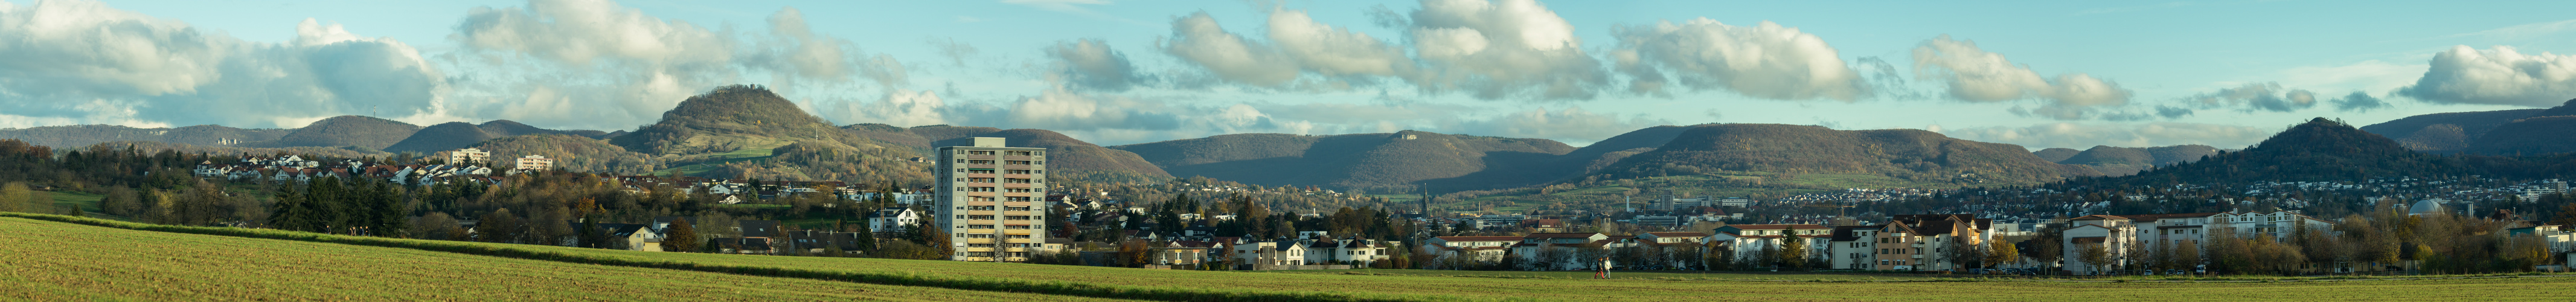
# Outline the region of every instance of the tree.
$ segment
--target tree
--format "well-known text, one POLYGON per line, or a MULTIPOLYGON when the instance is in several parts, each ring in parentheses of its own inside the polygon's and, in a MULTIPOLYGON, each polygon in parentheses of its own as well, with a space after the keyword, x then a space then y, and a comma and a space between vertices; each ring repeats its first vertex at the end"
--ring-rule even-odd
POLYGON ((1983 267, 1992 267, 2003 264, 2018 261, 2021 257, 2015 245, 2007 240, 1991 240, 1986 246, 1982 261, 1983 267))
POLYGON ((2084 244, 2078 252, 2078 260, 2083 262, 2089 267, 2093 269, 2095 274, 2100 274, 2100 270, 2106 266, 2106 264, 2114 259, 2111 249, 2107 247, 2107 243, 2084 244))
POLYGON ((1974 236, 1949 236, 1948 241, 1937 254, 1944 262, 1948 262, 1949 268, 1954 270, 1958 268, 1971 267, 1986 267, 1982 263, 1985 257, 1985 249, 1974 242, 1974 236), (1981 264, 1970 266, 1968 262, 1977 262, 1981 264))
POLYGON ((0 185, 0 211, 21 212, 36 212, 41 211, 30 206, 32 203, 31 199, 32 192, 25 183, 17 182, 12 182, 4 185, 0 185))
POLYGON ((861 223, 857 228, 854 241, 854 245, 857 252, 864 254, 872 254, 878 249, 877 244, 877 240, 874 234, 872 223, 861 223))
POLYGON ((919 228, 926 239, 922 244, 928 246, 932 251, 936 251, 936 257, 922 259, 951 259, 949 257, 957 254, 952 245, 952 240, 949 235, 938 228, 919 228))
POLYGON ((699 237, 693 225, 685 218, 676 218, 667 227, 668 236, 664 240, 664 251, 684 252, 697 250, 700 244, 705 243, 699 237))
POLYGON ((1780 254, 1778 258, 1783 265, 1789 267, 1802 267, 1808 256, 1808 247, 1803 237, 1799 235, 1794 227, 1783 230, 1785 235, 1779 242, 1780 246, 1780 254))

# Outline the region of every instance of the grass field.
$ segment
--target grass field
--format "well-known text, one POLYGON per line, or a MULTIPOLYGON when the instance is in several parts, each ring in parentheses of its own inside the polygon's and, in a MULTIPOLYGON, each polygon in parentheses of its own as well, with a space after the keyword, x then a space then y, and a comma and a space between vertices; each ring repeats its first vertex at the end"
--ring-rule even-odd
MULTIPOLYGON (((1785 273, 1753 273, 1670 271, 1614 271, 1610 277, 1614 279, 1698 280, 1777 281, 1919 281, 1944 276, 1934 275, 1884 274, 1785 273)), ((1392 276, 1424 276, 1547 279, 1594 279, 1594 273, 1589 271, 1479 271, 1362 269, 1354 270, 1279 271, 1274 273, 1392 276)))
POLYGON ((793 300, 1101 300, 1093 298, 871 284, 584 264, 470 255, 397 248, 140 231, 15 218, 0 218, 0 253, 0 300, 60 301, 65 300, 453 300, 523 301, 528 300, 612 300, 616 301, 793 300))
MULTIPOLYGON (((966 262, 639 252, 535 246, 349 237, 275 231, 155 226, 48 217, 140 229, 410 247, 414 250, 258 240, 259 244, 312 253, 270 257, 269 252, 230 252, 241 248, 240 238, 143 232, 96 233, 98 228, 0 218, 0 248, 11 275, 0 275, 0 292, 29 292, 9 287, 33 284, 48 293, 72 292, 65 299, 91 298, 77 289, 109 285, 65 281, 49 282, 14 279, 24 275, 107 274, 52 272, 57 266, 80 271, 130 271, 202 261, 195 253, 220 253, 218 258, 249 258, 249 274, 363 274, 315 267, 365 266, 394 259, 458 256, 428 250, 509 256, 608 271, 608 267, 565 262, 660 268, 654 276, 688 275, 695 271, 847 281, 861 283, 902 284, 991 291, 1029 291, 1088 296, 1181 300, 1525 300, 1631 301, 1664 300, 2097 300, 2119 297, 2153 297, 2158 300, 2345 300, 2368 301, 2463 300, 2554 300, 2576 295, 2576 277, 2380 281, 2179 283, 2141 282, 1971 281, 1952 279, 1825 275, 1619 273, 1635 279, 1593 280, 1563 275, 1589 276, 1584 272, 1484 272, 1389 270, 1298 272, 1214 272, 966 262), (174 252, 124 256, 82 252, 119 244, 153 246, 144 250, 174 252), (362 258, 368 261, 308 263, 305 258, 362 258), (75 245, 71 248, 26 247, 30 245, 75 245)), ((352 299, 401 298, 366 287, 311 280, 352 299)), ((165 292, 222 291, 225 283, 183 282, 160 285, 165 292)), ((991 300, 969 296, 971 292, 943 292, 920 299, 991 300)), ((469 257, 443 263, 500 263, 509 258, 469 257)), ((172 273, 196 278, 243 278, 191 270, 172 273)), ((448 288, 529 293, 452 283, 448 288)), ((804 299, 833 299, 832 292, 816 292, 804 299)), ((639 282, 678 289, 686 284, 639 282)), ((1058 296, 1033 296, 1022 300, 1058 300, 1058 296)), ((601 295, 579 299, 623 300, 601 295)), ((493 278, 528 278, 512 275, 495 273, 493 278)), ((559 270, 568 268, 548 267, 525 270, 559 270)), ((512 262, 533 267, 547 264, 512 262)))
POLYGON ((103 212, 100 201, 104 199, 104 195, 96 194, 73 192, 49 192, 52 198, 58 206, 70 205, 79 207, 81 210, 89 212, 103 212))

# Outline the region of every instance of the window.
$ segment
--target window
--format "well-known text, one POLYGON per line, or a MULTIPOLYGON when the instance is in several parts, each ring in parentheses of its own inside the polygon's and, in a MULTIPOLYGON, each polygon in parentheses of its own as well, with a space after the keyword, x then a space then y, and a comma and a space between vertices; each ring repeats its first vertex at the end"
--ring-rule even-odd
POLYGON ((994 244, 984 243, 971 243, 967 245, 970 248, 992 248, 994 244))
POLYGON ((966 173, 981 174, 991 174, 995 173, 995 169, 964 169, 966 173))
POLYGON ((963 159, 956 159, 955 162, 960 164, 967 163, 967 160, 963 159))
POLYGON ((968 234, 966 238, 975 239, 988 239, 992 238, 992 235, 988 234, 968 234))
POLYGON ((968 178, 966 182, 975 183, 991 183, 995 182, 995 178, 968 178))
POLYGON ((964 208, 968 210, 983 211, 990 211, 995 209, 995 206, 969 206, 964 208))
MULTIPOLYGON (((1007 174, 1020 174, 1024 175, 1027 174, 1031 174, 1031 170, 1019 169, 1015 169, 1011 170, 1005 170, 1004 172, 1007 174)), ((988 173, 990 172, 985 172, 988 173)))
POLYGON ((1009 188, 1004 191, 1011 193, 1029 193, 1033 191, 1028 188, 1009 188))
POLYGON ((977 197, 971 197, 972 201, 979 202, 991 202, 995 200, 993 197, 975 196, 977 197))
POLYGON ((1005 219, 1008 220, 1029 220, 1029 216, 1018 216, 1014 215, 1016 216, 1006 216, 1005 219))
POLYGON ((981 150, 974 150, 972 151, 967 151, 967 154, 972 155, 995 155, 995 151, 981 150))
POLYGON ((968 219, 975 220, 990 220, 994 219, 994 215, 968 215, 968 219))
POLYGON ((994 227, 990 225, 968 225, 967 228, 970 229, 993 229, 994 227))
POLYGON ((967 162, 968 164, 983 165, 989 165, 994 164, 994 160, 968 160, 967 162))
POLYGON ((1031 165, 1032 163, 1031 161, 1023 160, 1011 160, 1003 162, 1007 165, 1031 165))
POLYGON ((1022 230, 1033 229, 1028 225, 1006 225, 1003 229, 1016 230, 1022 230))
POLYGON ((995 192, 995 188, 991 187, 971 187, 968 191, 973 192, 995 192))
POLYGON ((1027 151, 1009 151, 1004 154, 1010 156, 1032 156, 1031 152, 1027 151))
POLYGON ((1014 202, 1027 202, 1032 201, 1032 197, 1022 196, 1014 196, 1010 197, 1006 197, 1007 201, 1014 202))
POLYGON ((1020 234, 1012 234, 1006 236, 1006 239, 1030 239, 1031 237, 1030 235, 1020 234))
POLYGON ((1034 182, 1031 179, 1023 178, 1009 178, 1004 180, 1004 183, 1019 184, 1029 184, 1034 182))
POLYGON ((1028 206, 1010 206, 1005 208, 1005 210, 1010 211, 1028 211, 1032 208, 1028 206))

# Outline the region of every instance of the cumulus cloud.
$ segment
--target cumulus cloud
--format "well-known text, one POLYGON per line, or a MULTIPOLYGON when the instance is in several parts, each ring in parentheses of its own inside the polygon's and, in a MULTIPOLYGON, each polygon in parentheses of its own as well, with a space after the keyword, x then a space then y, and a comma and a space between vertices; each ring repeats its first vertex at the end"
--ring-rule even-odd
POLYGON ((1942 79, 1949 88, 1949 95, 1957 99, 1978 102, 1993 102, 2032 99, 2047 100, 2047 104, 2028 112, 2036 115, 2063 120, 2081 119, 2094 108, 2125 105, 2133 93, 2115 83, 2080 73, 2063 74, 2050 78, 2044 78, 2024 65, 2013 63, 2000 54, 1984 51, 1970 40, 1954 40, 1945 34, 1934 39, 1925 41, 1912 51, 1918 76, 1942 79))
POLYGON ((1551 10, 1532 0, 1425 0, 1420 8, 1412 13, 1409 34, 1417 55, 1428 67, 1428 73, 1413 81, 1416 85, 1431 91, 1463 91, 1479 99, 1525 98, 1530 99, 1589 99, 1596 95, 1595 90, 1609 81, 1599 62, 1582 50, 1570 24, 1551 10))
POLYGON ((1203 11, 1175 20, 1172 25, 1174 32, 1171 39, 1162 43, 1163 51, 1208 70, 1218 77, 1228 81, 1258 86, 1281 86, 1297 78, 1299 74, 1298 66, 1275 48, 1224 30, 1213 18, 1203 11))
POLYGON ((1957 138, 1978 141, 2015 144, 2034 149, 2047 148, 2069 148, 2082 149, 2097 145, 2128 147, 2143 147, 2197 144, 2208 145, 2224 149, 2250 146, 2278 132, 2279 127, 2257 127, 2192 123, 2157 122, 2136 124, 2054 123, 2020 127, 1984 127, 1947 129, 1943 134, 1957 138))
POLYGON ((1072 86, 1103 91, 1124 91, 1147 79, 1136 72, 1135 68, 1124 54, 1111 49, 1105 42, 1097 39, 1085 39, 1060 43, 1048 48, 1046 52, 1055 61, 1056 67, 1055 75, 1072 86))
POLYGON ((533 0, 523 7, 471 9, 450 38, 462 46, 460 51, 439 56, 454 69, 477 71, 477 76, 459 78, 452 83, 468 91, 452 97, 451 114, 487 118, 507 118, 537 124, 601 128, 625 128, 654 121, 662 111, 706 87, 749 82, 766 84, 794 98, 802 88, 839 88, 855 86, 862 79, 881 87, 898 88, 907 85, 907 69, 891 56, 866 53, 846 39, 812 32, 800 10, 785 8, 767 18, 767 31, 747 33, 715 30, 682 21, 658 18, 605 0, 533 0), (547 112, 522 110, 525 103, 547 101, 534 98, 538 91, 560 96, 560 102, 586 104, 585 110, 547 112), (746 74, 767 73, 767 82, 753 82, 746 74))
POLYGON ((936 93, 929 91, 894 90, 887 93, 880 99, 872 102, 842 102, 841 106, 832 108, 827 112, 836 120, 851 124, 860 123, 878 123, 904 127, 945 124, 951 124, 947 116, 949 109, 945 101, 936 93))
POLYGON ((2379 98, 2375 97, 2363 92, 2356 91, 2343 97, 2335 99, 2331 101, 2335 106, 2338 111, 2347 112, 2366 112, 2371 110, 2380 109, 2391 107, 2391 105, 2379 98))
POLYGON ((1592 142, 1643 128, 1673 124, 1672 120, 1652 119, 1641 116, 1622 118, 1616 114, 1596 113, 1583 110, 1578 107, 1567 107, 1560 110, 1551 110, 1540 108, 1529 111, 1513 112, 1486 119, 1457 121, 1441 127, 1455 133, 1494 136, 1526 138, 1543 138, 1567 141, 1592 142))
POLYGON ((2576 56, 2546 53, 2524 54, 2509 46, 2495 46, 2482 51, 2463 45, 2435 54, 2427 71, 2413 84, 2399 89, 2396 94, 2430 102, 2472 104, 2488 104, 2545 107, 2555 106, 2567 99, 2576 97, 2576 56))
POLYGON ((2234 107, 2244 111, 2257 111, 2288 112, 2315 107, 2319 101, 2313 92, 2302 89, 2287 89, 2275 82, 2261 82, 2257 83, 2246 83, 2234 88, 2227 88, 2183 98, 2183 102, 2203 108, 2227 108, 2234 107))
POLYGON ((308 19, 297 25, 295 40, 283 43, 248 42, 219 32, 203 31, 183 22, 152 17, 90 1, 42 1, 27 5, 0 4, 0 58, 0 96, 0 118, 15 124, 103 123, 148 127, 176 125, 221 124, 261 127, 301 127, 281 123, 342 114, 362 114, 377 106, 390 116, 418 115, 437 101, 443 75, 426 64, 416 49, 393 39, 362 37, 340 26, 308 19))
POLYGON ((1631 76, 1630 91, 1651 94, 1661 92, 1668 79, 1662 74, 1667 70, 1677 74, 1680 85, 1696 89, 1724 89, 1755 97, 1788 100, 1819 99, 1852 100, 1867 93, 1860 74, 1839 58, 1838 51, 1814 35, 1766 21, 1750 27, 1731 26, 1704 17, 1680 23, 1665 21, 1649 26, 1613 28, 1612 35, 1620 40, 1619 48, 1609 53, 1617 69, 1631 76))
POLYGON ((1287 10, 1276 10, 1269 16, 1267 37, 1276 43, 1283 53, 1294 59, 1306 70, 1324 75, 1366 75, 1387 76, 1409 74, 1415 65, 1404 53, 1403 49, 1365 34, 1316 22, 1303 11, 1287 10))

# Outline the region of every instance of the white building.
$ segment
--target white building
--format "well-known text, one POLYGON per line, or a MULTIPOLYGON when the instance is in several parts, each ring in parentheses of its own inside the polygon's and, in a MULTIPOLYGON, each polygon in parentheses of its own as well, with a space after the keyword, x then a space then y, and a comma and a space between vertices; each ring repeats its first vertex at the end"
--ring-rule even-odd
POLYGON ((1045 148, 1006 147, 1004 138, 974 137, 970 146, 937 147, 939 184, 937 204, 933 207, 938 225, 954 236, 952 261, 1023 261, 1034 252, 1042 250, 1047 237, 1046 210, 1042 203, 1045 195, 1045 148))
POLYGON ((452 165, 462 165, 487 163, 491 154, 477 148, 466 148, 447 152, 447 164, 452 165))

